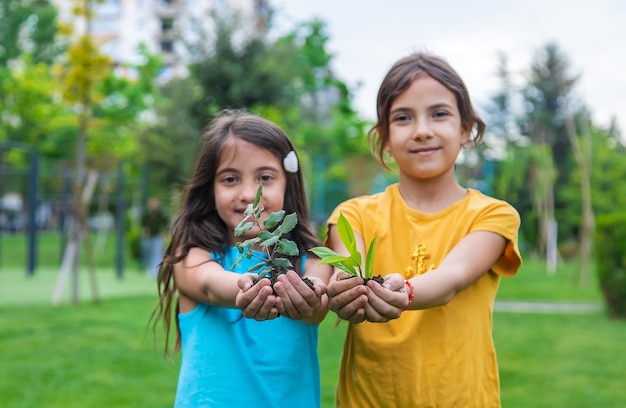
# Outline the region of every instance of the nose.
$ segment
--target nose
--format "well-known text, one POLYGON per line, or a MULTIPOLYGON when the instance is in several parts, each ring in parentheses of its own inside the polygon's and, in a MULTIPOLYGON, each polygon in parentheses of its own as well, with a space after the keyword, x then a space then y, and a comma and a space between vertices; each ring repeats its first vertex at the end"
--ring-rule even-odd
POLYGON ((426 118, 420 118, 415 122, 414 135, 413 135, 414 139, 425 139, 429 138, 433 136, 433 131, 431 126, 429 122, 426 118))
POLYGON ((258 189, 259 183, 255 181, 256 182, 243 182, 240 184, 239 195, 239 199, 247 204, 252 203, 256 195, 258 189))

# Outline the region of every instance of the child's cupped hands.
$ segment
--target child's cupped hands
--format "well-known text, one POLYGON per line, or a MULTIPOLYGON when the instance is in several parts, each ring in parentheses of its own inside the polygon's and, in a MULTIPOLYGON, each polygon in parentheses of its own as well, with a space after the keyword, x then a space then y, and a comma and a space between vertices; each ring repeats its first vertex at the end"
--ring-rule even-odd
POLYGON ((295 271, 290 271, 285 274, 279 275, 276 282, 273 287, 277 297, 276 305, 280 315, 296 320, 306 319, 312 317, 317 310, 322 306, 322 295, 326 293, 327 289, 323 281, 316 277, 307 277, 314 285, 314 289, 310 288, 295 271))
POLYGON ((407 304, 407 295, 405 289, 405 280, 403 276, 399 274, 391 274, 384 277, 384 281, 382 285, 375 281, 371 280, 367 283, 367 302, 364 307, 365 311, 365 320, 372 322, 386 322, 400 317, 407 304))
POLYGON ((331 281, 328 286, 327 291, 329 299, 329 309, 336 313, 339 318, 354 323, 362 323, 365 319, 365 307, 368 301, 368 295, 367 297, 368 288, 363 285, 364 281, 361 277, 355 277, 343 271, 339 271, 336 275, 336 279, 331 281))
POLYGON ((354 323, 360 323, 364 321, 377 322, 386 322, 400 317, 407 303, 407 295, 405 290, 404 277, 399 274, 391 274, 384 277, 384 281, 382 285, 373 280, 369 280, 365 286, 363 279, 359 277, 355 277, 343 272, 338 272, 335 280, 330 282, 328 286, 329 307, 339 318, 354 323))
POLYGON ((279 311, 276 306, 277 300, 277 296, 275 296, 269 279, 262 279, 255 284, 256 274, 244 274, 238 279, 237 283, 240 290, 236 295, 235 304, 237 308, 241 309, 245 317, 254 319, 258 321, 270 320, 279 316, 279 311))

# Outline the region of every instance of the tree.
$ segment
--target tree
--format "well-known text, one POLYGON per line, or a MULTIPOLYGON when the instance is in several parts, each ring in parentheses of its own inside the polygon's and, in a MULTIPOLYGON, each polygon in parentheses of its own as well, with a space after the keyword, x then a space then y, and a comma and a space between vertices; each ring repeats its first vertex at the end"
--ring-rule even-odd
POLYGON ((569 182, 569 175, 572 169, 572 149, 566 127, 566 118, 572 113, 573 101, 570 96, 579 77, 569 75, 568 63, 556 44, 547 44, 536 56, 531 66, 528 83, 522 91, 525 111, 521 122, 523 134, 529 138, 533 146, 538 147, 543 153, 545 161, 534 163, 531 169, 531 180, 542 180, 541 201, 535 200, 534 209, 539 217, 539 233, 538 248, 540 253, 545 254, 554 261, 556 253, 546 253, 550 249, 556 250, 556 238, 553 227, 558 220, 559 229, 567 238, 574 233, 574 226, 565 222, 563 215, 568 209, 569 203, 556 193, 569 182), (544 155, 549 153, 550 158, 544 155))
MULTIPOLYGON (((334 75, 330 66, 332 56, 326 49, 328 40, 323 22, 316 20, 299 25, 286 35, 273 40, 263 32, 251 37, 242 34, 236 15, 211 15, 214 22, 215 32, 198 34, 199 42, 190 45, 194 59, 189 66, 190 77, 162 88, 165 99, 160 105, 157 116, 161 120, 142 137, 143 144, 157 148, 146 149, 151 169, 159 162, 159 170, 152 170, 151 175, 164 178, 152 183, 170 186, 183 180, 188 174, 192 155, 182 152, 171 154, 171 137, 179 141, 193 139, 193 143, 176 143, 177 146, 197 147, 197 136, 209 120, 222 108, 244 108, 275 122, 284 129, 298 147, 303 166, 313 185, 328 178, 346 181, 350 174, 345 158, 368 154, 364 131, 365 123, 352 107, 351 88, 334 75), (313 170, 315 164, 323 161, 330 165, 313 170), (188 131, 191 127, 197 130, 192 133, 188 131), (323 155, 327 160, 318 160, 323 155)), ((365 174, 361 167, 353 173, 365 174)))
POLYGON ((194 104, 200 97, 200 89, 192 77, 174 79, 162 85, 159 90, 160 96, 155 102, 154 108, 156 121, 138 132, 138 141, 141 147, 138 152, 138 157, 147 170, 149 188, 153 190, 152 195, 159 195, 173 191, 180 191, 187 176, 191 174, 193 163, 199 147, 201 129, 197 125, 196 119, 191 114, 194 104))
POLYGON ((50 63, 63 49, 63 43, 57 40, 56 8, 47 1, 38 1, 0 0, 0 140, 4 139, 35 146, 39 153, 50 154, 56 157, 65 150, 54 148, 58 144, 63 145, 63 141, 72 125, 70 115, 54 99, 59 89, 50 72, 50 63))
POLYGON ((591 266, 591 261, 593 238, 595 223, 591 192, 592 145, 590 130, 590 121, 586 112, 581 112, 578 116, 578 120, 581 124, 582 132, 577 132, 574 117, 569 117, 566 121, 567 131, 573 151, 574 157, 580 172, 580 196, 582 203, 582 210, 580 227, 579 232, 580 261, 578 270, 574 277, 575 284, 581 283, 588 284, 591 266))
POLYGON ((20 60, 15 60, 14 68, 4 70, 3 85, 4 92, 0 93, 0 140, 4 139, 35 146, 40 154, 50 157, 61 159, 68 159, 72 157, 68 151, 67 147, 76 124, 75 115, 71 113, 67 106, 57 102, 56 97, 60 91, 59 85, 52 74, 49 65, 41 62, 35 64, 29 55, 23 55, 20 60))
POLYGON ((41 0, 0 0, 0 66, 7 66, 8 62, 18 58, 25 52, 32 55, 32 60, 36 63, 40 62, 51 63, 56 56, 62 51, 62 43, 58 43, 55 37, 57 33, 57 10, 49 1, 41 0))
POLYGON ((79 130, 76 142, 76 153, 73 185, 74 205, 72 209, 73 221, 63 260, 58 283, 53 299, 56 303, 60 302, 64 279, 73 270, 72 303, 78 303, 78 273, 80 254, 80 241, 84 239, 90 268, 91 288, 94 302, 99 302, 99 298, 96 280, 94 257, 86 221, 87 217, 87 202, 89 198, 90 184, 83 188, 83 183, 86 179, 87 171, 86 145, 93 104, 103 97, 97 91, 97 86, 109 73, 111 69, 111 62, 109 58, 100 53, 90 33, 91 10, 92 0, 77 0, 74 9, 75 14, 84 18, 86 22, 86 32, 78 36, 74 43, 69 47, 66 67, 62 73, 63 85, 62 96, 64 101, 75 106, 78 113, 79 130))
POLYGON ((136 78, 132 79, 116 74, 114 70, 109 70, 106 77, 98 84, 97 89, 102 96, 100 103, 94 104, 92 115, 94 121, 87 146, 87 150, 90 164, 99 169, 111 171, 116 169, 120 160, 129 163, 134 170, 138 169, 142 163, 139 159, 142 151, 138 135, 142 134, 148 128, 152 126, 155 120, 154 108, 160 97, 156 79, 162 66, 161 57, 149 53, 146 47, 142 44, 138 50, 143 60, 140 64, 126 66, 128 70, 135 73, 136 78))
POLYGON ((538 190, 529 181, 529 174, 531 166, 543 154, 533 150, 528 137, 521 135, 517 126, 521 113, 515 99, 519 97, 519 90, 514 87, 508 65, 508 56, 502 52, 498 56, 498 64, 496 75, 500 83, 500 88, 491 99, 491 103, 486 107, 489 136, 485 140, 496 138, 504 149, 504 153, 501 157, 496 156, 494 166, 493 194, 511 203, 523 215, 524 221, 521 226, 520 235, 520 241, 521 245, 529 244, 533 249, 537 244, 537 229, 535 224, 536 220, 533 210, 533 205, 539 200, 532 194, 538 190))

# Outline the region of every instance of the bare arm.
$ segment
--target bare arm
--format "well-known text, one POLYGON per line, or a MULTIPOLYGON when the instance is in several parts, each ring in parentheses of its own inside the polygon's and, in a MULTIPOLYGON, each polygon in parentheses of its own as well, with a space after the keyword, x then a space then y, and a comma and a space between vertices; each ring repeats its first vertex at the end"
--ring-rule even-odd
POLYGON ((250 277, 225 270, 221 265, 211 259, 210 253, 200 248, 192 248, 186 258, 174 266, 175 281, 179 294, 181 312, 186 312, 191 310, 200 302, 223 307, 240 308, 246 317, 262 320, 272 319, 278 316, 278 311, 275 306, 276 300, 268 281, 264 280, 243 290, 245 283, 250 277))
MULTIPOLYGON (((488 271, 503 253, 506 245, 506 239, 497 233, 485 231, 476 231, 463 238, 442 261, 439 267, 429 272, 410 279, 413 289, 413 300, 407 307, 414 310, 430 308, 447 304, 457 294, 472 284, 488 271)), ((379 322, 386 321, 399 317, 408 301, 408 290, 401 275, 397 274, 385 276, 385 282, 392 290, 388 290, 373 282, 368 285, 371 290, 368 294, 368 306, 366 310, 367 320, 379 322)))

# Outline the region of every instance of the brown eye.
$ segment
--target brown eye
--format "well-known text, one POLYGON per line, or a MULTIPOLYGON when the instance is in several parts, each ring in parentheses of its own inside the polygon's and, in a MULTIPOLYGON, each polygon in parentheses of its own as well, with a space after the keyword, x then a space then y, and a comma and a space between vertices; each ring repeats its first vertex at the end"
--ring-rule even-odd
POLYGON ((394 118, 395 123, 396 122, 404 122, 410 120, 410 117, 407 115, 399 115, 394 118))

